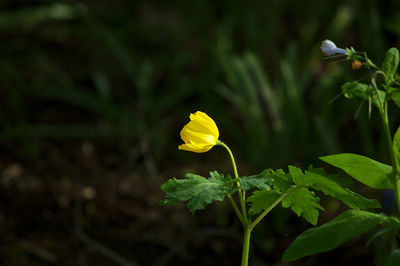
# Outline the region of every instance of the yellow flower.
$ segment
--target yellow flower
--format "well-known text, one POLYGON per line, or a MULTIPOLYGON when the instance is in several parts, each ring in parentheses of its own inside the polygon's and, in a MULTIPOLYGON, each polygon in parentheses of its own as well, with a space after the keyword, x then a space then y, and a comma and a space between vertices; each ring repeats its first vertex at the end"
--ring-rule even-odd
POLYGON ((185 144, 179 145, 178 149, 183 150, 199 153, 206 152, 216 145, 218 140, 219 135, 219 131, 215 123, 208 115, 198 110, 195 114, 190 114, 190 122, 184 126, 180 133, 181 137, 185 144))

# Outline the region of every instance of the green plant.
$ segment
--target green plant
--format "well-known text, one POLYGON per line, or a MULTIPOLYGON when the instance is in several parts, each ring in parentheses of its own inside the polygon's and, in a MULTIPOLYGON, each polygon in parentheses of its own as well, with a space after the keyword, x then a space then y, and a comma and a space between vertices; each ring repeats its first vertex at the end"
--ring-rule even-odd
MULTIPOLYGON (((382 130, 391 160, 391 165, 384 164, 362 155, 347 153, 338 154, 321 157, 320 159, 327 163, 343 170, 351 177, 371 188, 381 190, 385 189, 393 190, 397 206, 400 211, 400 176, 399 172, 400 152, 400 126, 392 138, 389 120, 389 103, 393 102, 400 108, 400 85, 397 70, 399 63, 399 52, 397 48, 390 48, 387 52, 384 62, 379 67, 370 60, 366 53, 357 52, 352 48, 343 52, 347 60, 352 60, 354 69, 354 62, 358 62, 356 66, 364 66, 370 70, 370 80, 369 84, 354 81, 345 83, 341 88, 345 98, 359 98, 369 103, 369 112, 371 112, 371 105, 375 106, 380 116, 382 124, 382 130)), ((356 211, 349 210, 322 226, 310 229, 298 236, 285 252, 282 260, 290 261, 314 254, 334 249, 347 240, 378 227, 378 231, 373 234, 368 242, 388 236, 388 241, 384 248, 389 251, 377 258, 377 264, 394 265, 400 265, 400 260, 398 255, 400 251, 397 247, 398 234, 400 227, 400 219, 396 216, 388 216, 367 211, 356 211)), ((326 55, 341 54, 342 49, 337 53, 335 44, 331 43, 331 47, 321 46, 326 55)))
MULTIPOLYGON (((374 208, 380 208, 378 201, 365 198, 353 192, 346 187, 350 184, 347 180, 326 174, 322 169, 310 167, 305 171, 293 166, 288 166, 288 171, 267 169, 256 175, 244 176, 239 176, 234 157, 229 147, 219 140, 219 131, 214 121, 203 112, 199 111, 190 115, 191 121, 181 130, 181 137, 185 144, 180 145, 178 149, 199 153, 207 152, 216 145, 224 147, 228 153, 232 162, 234 175, 222 174, 216 171, 210 172, 210 178, 188 173, 184 179, 172 178, 162 185, 162 189, 167 194, 161 204, 173 205, 181 201, 188 201, 187 208, 193 213, 204 208, 214 201, 221 201, 227 197, 243 227, 243 241, 242 266, 248 266, 250 240, 253 229, 271 210, 281 203, 283 208, 289 208, 299 216, 303 217, 313 225, 317 224, 319 211, 323 209, 315 192, 319 191, 341 201, 353 209, 350 214, 355 215, 369 214, 359 209, 374 208), (251 193, 251 197, 246 197, 246 193, 251 193)), ((385 223, 387 219, 382 216, 381 220, 385 223)), ((301 251, 301 247, 297 247, 301 251)))

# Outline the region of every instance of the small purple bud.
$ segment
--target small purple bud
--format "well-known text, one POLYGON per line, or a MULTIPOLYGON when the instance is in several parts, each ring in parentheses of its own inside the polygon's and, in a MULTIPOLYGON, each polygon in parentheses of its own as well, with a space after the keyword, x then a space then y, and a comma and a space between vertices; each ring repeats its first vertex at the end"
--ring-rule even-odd
POLYGON ((320 48, 324 55, 329 56, 336 54, 345 54, 346 52, 346 50, 341 48, 337 48, 337 47, 334 42, 333 42, 329 40, 324 40, 326 41, 322 41, 321 46, 320 48))

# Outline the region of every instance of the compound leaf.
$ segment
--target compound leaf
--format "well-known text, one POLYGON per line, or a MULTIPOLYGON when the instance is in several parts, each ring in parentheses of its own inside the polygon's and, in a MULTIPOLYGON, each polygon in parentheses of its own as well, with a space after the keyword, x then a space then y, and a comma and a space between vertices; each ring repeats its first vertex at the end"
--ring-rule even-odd
POLYGON ((174 178, 169 180, 161 186, 161 189, 166 192, 165 199, 159 204, 174 205, 180 201, 188 201, 187 208, 193 213, 197 210, 206 208, 204 207, 215 200, 222 201, 225 195, 231 191, 232 187, 232 179, 214 171, 215 172, 210 172, 211 177, 207 178, 193 174, 186 174, 186 179, 176 179, 174 178))
POLYGON ((295 189, 286 196, 282 201, 282 206, 286 208, 291 208, 293 212, 295 212, 298 216, 302 216, 309 222, 314 225, 316 225, 318 218, 319 213, 318 209, 324 210, 319 203, 319 198, 315 196, 314 192, 310 191, 307 188, 303 187, 299 189, 295 189))
POLYGON ((271 188, 270 185, 269 185, 272 180, 271 178, 268 178, 267 174, 265 171, 260 174, 256 175, 248 176, 241 177, 240 183, 242 191, 243 190, 247 190, 251 189, 255 187, 259 189, 269 189, 271 188))
POLYGON ((271 180, 270 184, 273 186, 273 190, 284 193, 292 186, 292 178, 290 174, 286 174, 282 169, 275 170, 269 169, 264 171, 267 177, 271 179, 271 180))
POLYGON ((279 198, 281 194, 277 192, 272 190, 265 189, 263 190, 258 190, 253 192, 253 195, 248 198, 247 201, 250 202, 249 215, 254 215, 259 213, 270 206, 273 202, 279 198))

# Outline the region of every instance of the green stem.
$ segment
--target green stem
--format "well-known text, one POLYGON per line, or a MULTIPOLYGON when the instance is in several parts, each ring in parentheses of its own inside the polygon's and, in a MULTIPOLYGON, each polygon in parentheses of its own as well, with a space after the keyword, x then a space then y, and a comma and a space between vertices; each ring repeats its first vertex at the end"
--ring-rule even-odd
POLYGON ((392 163, 394 179, 394 190, 396 202, 397 206, 400 212, 400 180, 399 176, 398 163, 395 155, 394 152, 391 133, 390 131, 388 115, 388 104, 386 100, 385 99, 383 113, 381 113, 381 114, 383 125, 386 141, 389 149, 392 163))
POLYGON ((289 193, 284 193, 286 194, 283 194, 277 199, 266 209, 251 223, 249 227, 251 231, 269 212, 285 198, 289 193))
POLYGON ((239 178, 239 177, 238 173, 237 168, 233 154, 230 149, 226 144, 219 140, 217 140, 217 144, 223 146, 228 152, 230 156, 232 163, 234 171, 235 178, 239 178))
POLYGON ((238 190, 239 198, 240 203, 242 212, 240 212, 234 201, 230 195, 228 197, 233 207, 243 226, 244 230, 243 246, 242 257, 242 261, 241 266, 248 266, 249 252, 250 241, 251 231, 252 230, 249 226, 249 222, 247 217, 247 213, 245 203, 245 192, 241 190, 240 183, 240 178, 238 174, 237 168, 233 154, 227 145, 222 142, 218 140, 216 144, 223 146, 228 152, 230 156, 232 163, 235 177, 238 181, 236 182, 238 190))
POLYGON ((239 219, 243 226, 245 226, 243 217, 241 213, 231 195, 226 196, 228 197, 229 201, 230 201, 233 208, 239 219))
MULTIPOLYGON (((243 221, 245 223, 242 223, 245 228, 248 227, 248 221, 245 203, 245 195, 244 191, 242 194, 242 191, 240 187, 240 182, 238 181, 236 182, 238 189, 239 199, 242 211, 243 221)), ((237 168, 233 154, 230 149, 226 144, 221 141, 220 142, 218 139, 217 144, 223 146, 228 152, 230 156, 232 163, 232 165, 234 170, 234 174, 236 179, 240 179, 238 173, 237 168)))
POLYGON ((249 228, 245 228, 243 242, 242 260, 241 266, 248 266, 249 253, 250 239, 251 233, 251 229, 249 228))

